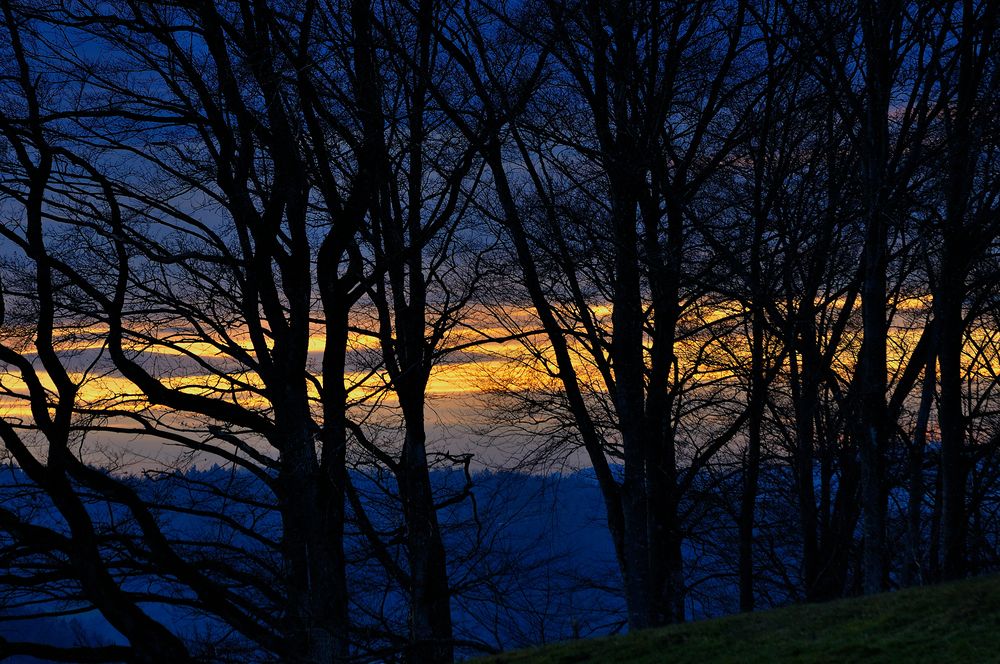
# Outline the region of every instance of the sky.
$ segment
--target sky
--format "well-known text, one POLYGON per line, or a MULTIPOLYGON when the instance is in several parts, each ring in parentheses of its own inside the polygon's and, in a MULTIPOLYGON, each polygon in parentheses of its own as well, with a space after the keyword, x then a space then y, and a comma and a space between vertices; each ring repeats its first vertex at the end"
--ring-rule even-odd
MULTIPOLYGON (((497 468, 523 464, 539 447, 532 433, 552 432, 552 422, 514 417, 510 396, 546 388, 557 394, 558 380, 527 360, 521 341, 479 344, 444 357, 433 370, 427 390, 427 430, 430 449, 457 455, 473 454, 475 468, 497 468)), ((188 419, 149 407, 134 385, 113 370, 101 342, 103 330, 95 327, 84 334, 77 333, 60 344, 64 364, 80 384, 79 403, 153 413, 165 425, 182 430, 193 425, 188 419)), ((187 352, 226 375, 228 371, 254 386, 260 380, 241 371, 209 344, 175 332, 170 340, 174 347, 152 346, 138 354, 140 363, 170 386, 207 394, 225 384, 219 377, 208 374, 187 352)), ((384 390, 387 378, 383 371, 369 369, 377 360, 378 350, 375 339, 356 334, 352 337, 351 370, 343 377, 356 404, 351 414, 359 421, 364 420, 383 444, 393 446, 400 430, 399 412, 390 391, 384 390)), ((698 361, 698 379, 705 384, 731 382, 735 378, 726 363, 738 362, 747 343, 738 324, 723 338, 693 336, 679 342, 678 356, 683 373, 698 361), (710 353, 700 353, 708 343, 710 353), (712 365, 713 348, 718 360, 712 365)), ((90 433, 86 446, 99 462, 119 466, 141 465, 151 460, 170 462, 186 451, 145 434, 90 433)), ((890 376, 899 369, 900 360, 908 357, 920 335, 929 302, 925 299, 910 299, 900 305, 890 343, 890 376)), ((28 424, 31 418, 23 384, 15 371, 0 374, 0 414, 28 424)), ((488 337, 500 338, 510 333, 509 327, 483 325, 481 317, 476 332, 455 332, 448 344, 455 347, 488 337)), ((544 469, 556 464, 575 469, 588 464, 582 451, 569 447, 539 467, 544 469)), ((738 322, 739 307, 715 307, 698 312, 701 324, 715 323, 731 315, 738 322)), ((582 353, 576 356, 579 371, 597 394, 604 392, 599 378, 582 353)), ((534 320, 529 310, 510 308, 506 317, 529 330, 534 320)), ((848 376, 859 338, 848 338, 840 365, 848 376)), ((325 342, 319 329, 309 342, 312 361, 316 367, 325 342)), ((267 408, 263 396, 244 393, 233 398, 250 408, 267 408)), ((609 323, 611 308, 600 304, 590 312, 599 320, 609 323)), ((542 334, 530 338, 544 357, 552 357, 542 334)), ((983 344, 997 343, 987 330, 972 336, 983 344)), ((984 378, 994 378, 1000 367, 980 367, 984 378)), ((231 336, 249 348, 245 333, 230 329, 231 336)), ((197 465, 210 465, 217 460, 201 455, 192 458, 197 465)), ((43 382, 48 377, 35 360, 43 382)))

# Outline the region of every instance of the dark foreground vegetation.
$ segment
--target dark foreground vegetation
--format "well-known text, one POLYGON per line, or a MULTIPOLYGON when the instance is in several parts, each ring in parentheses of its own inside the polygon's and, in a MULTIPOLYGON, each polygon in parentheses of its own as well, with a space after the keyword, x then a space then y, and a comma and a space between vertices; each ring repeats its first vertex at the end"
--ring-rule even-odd
POLYGON ((661 627, 696 617, 877 593, 994 572, 1000 562, 1000 0, 0 0, 0 438, 8 497, 0 508, 0 621, 8 623, 98 615, 115 637, 107 643, 7 640, 3 652, 65 661, 345 663, 359 661, 445 662, 567 635, 661 627), (518 532, 496 506, 558 513, 545 493, 495 493, 477 472, 486 468, 554 478, 585 472, 611 567, 551 566, 567 542, 556 527, 518 532))
POLYGON ((485 664, 567 664, 587 662, 649 664, 664 662, 715 664, 831 664, 854 662, 869 664, 958 664, 997 661, 1000 650, 1000 577, 984 578, 814 605, 802 605, 661 628, 623 636, 560 644, 478 660, 485 664))

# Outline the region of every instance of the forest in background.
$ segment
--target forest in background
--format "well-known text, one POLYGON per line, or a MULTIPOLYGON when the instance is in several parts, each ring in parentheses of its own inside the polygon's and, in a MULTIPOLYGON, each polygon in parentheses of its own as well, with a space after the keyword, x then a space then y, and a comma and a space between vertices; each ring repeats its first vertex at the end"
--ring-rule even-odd
POLYGON ((997 570, 1000 478, 1000 124, 998 3, 991 0, 611 0, 0 0, 0 437, 5 451, 0 514, 0 655, 71 661, 445 662, 549 637, 466 630, 473 603, 511 618, 533 606, 503 583, 550 593, 559 638, 586 635, 558 599, 584 590, 609 613, 600 629, 643 629, 716 613, 866 594, 997 570), (610 549, 613 575, 544 585, 565 569, 544 556, 564 545, 560 529, 525 525, 483 505, 555 510, 540 477, 585 478, 610 549), (8 629, 21 621, 95 615, 118 635, 111 643, 48 643, 8 629), (535 488, 505 493, 484 466, 535 488), (166 610, 213 629, 188 631, 163 617, 166 610))

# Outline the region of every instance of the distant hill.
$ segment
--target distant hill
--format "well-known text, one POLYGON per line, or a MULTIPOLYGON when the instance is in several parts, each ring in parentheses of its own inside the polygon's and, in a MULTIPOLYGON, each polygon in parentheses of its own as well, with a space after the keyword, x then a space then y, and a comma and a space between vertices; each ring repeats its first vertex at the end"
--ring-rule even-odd
MULTIPOLYGON (((620 585, 612 542, 605 523, 602 500, 591 471, 584 470, 572 473, 544 475, 483 471, 474 475, 473 500, 464 500, 441 509, 438 514, 450 554, 450 570, 457 583, 464 584, 453 609, 456 636, 471 646, 458 648, 461 657, 580 636, 608 635, 624 621, 624 604, 617 591, 620 585)), ((279 520, 276 512, 244 509, 196 487, 226 487, 231 494, 257 498, 262 505, 273 499, 252 475, 217 467, 197 470, 176 477, 134 476, 131 484, 140 495, 156 495, 161 502, 179 504, 196 503, 202 511, 222 513, 276 539, 279 520)), ((0 593, 0 640, 27 641, 56 646, 124 643, 124 639, 95 610, 64 617, 34 616, 29 612, 67 609, 64 605, 37 603, 42 599, 29 588, 17 593, 0 593)), ((349 577, 356 603, 355 622, 359 629, 389 626, 397 634, 405 633, 408 616, 406 600, 385 580, 385 570, 369 550, 367 541, 351 524, 346 535, 350 558, 349 577)), ((35 488, 19 469, 0 465, 0 504, 65 533, 66 529, 49 498, 35 488)), ((163 513, 161 522, 168 535, 207 542, 219 537, 250 551, 256 545, 236 533, 220 530, 216 521, 185 513, 163 513)), ((211 642, 210 634, 225 629, 209 617, 187 611, 183 607, 149 602, 143 609, 184 638, 211 642)), ((394 508, 382 508, 395 486, 387 479, 380 485, 358 472, 351 477, 371 520, 384 533, 396 527, 394 508)), ((467 481, 464 472, 434 471, 431 480, 442 498, 462 492, 467 481)), ((96 524, 108 523, 111 509, 96 500, 90 507, 96 524)), ((28 658, 1 660, 6 664, 33 664, 39 660, 28 658)), ((132 583, 141 589, 148 581, 138 577, 132 583)), ((128 523, 122 512, 116 513, 117 523, 128 523)))
POLYGON ((816 605, 803 605, 684 624, 622 636, 575 641, 481 659, 482 664, 565 664, 581 662, 618 662, 692 664, 838 663, 973 664, 1000 662, 1000 576, 991 576, 959 582, 816 605))

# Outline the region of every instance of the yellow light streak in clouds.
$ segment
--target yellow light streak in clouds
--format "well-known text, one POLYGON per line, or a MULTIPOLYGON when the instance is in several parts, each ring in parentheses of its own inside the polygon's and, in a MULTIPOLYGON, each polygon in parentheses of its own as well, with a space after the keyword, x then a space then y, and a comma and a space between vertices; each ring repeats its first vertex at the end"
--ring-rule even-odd
MULTIPOLYGON (((438 400, 437 407, 462 400, 502 384, 504 389, 558 388, 558 382, 547 370, 555 365, 543 334, 534 338, 533 358, 518 341, 485 343, 470 349, 474 356, 457 353, 433 369, 427 388, 428 396, 438 400)), ((738 303, 697 304, 688 308, 681 326, 690 333, 676 347, 680 373, 695 371, 702 381, 721 381, 733 378, 733 367, 748 360, 749 345, 741 320, 746 313, 738 303), (716 328, 727 325, 726 318, 734 321, 729 330, 717 335, 716 328)), ((259 376, 233 367, 232 374, 220 366, 218 375, 193 366, 185 368, 183 358, 167 366, 152 364, 152 372, 171 388, 230 400, 252 410, 266 411, 268 407, 259 376)), ((224 361, 227 355, 221 347, 234 344, 241 350, 253 353, 253 346, 245 329, 234 329, 214 342, 198 338, 194 333, 173 331, 141 348, 149 357, 195 357, 210 363, 224 361)), ((78 400, 81 407, 129 409, 135 411, 150 407, 133 383, 114 373, 84 375, 78 372, 70 375, 80 385, 78 400)), ((894 375, 907 362, 922 332, 930 306, 928 297, 910 297, 896 302, 897 314, 888 343, 889 375, 894 375)), ((1000 374, 1000 343, 996 330, 973 330, 967 349, 966 367, 970 375, 991 380, 1000 374)), ((26 387, 15 371, 0 375, 0 416, 30 419, 26 387)), ((387 392, 388 379, 383 370, 372 372, 359 368, 344 375, 345 385, 352 390, 352 399, 359 400, 370 394, 387 392)), ((101 351, 104 329, 96 327, 67 333, 58 342, 68 356, 85 351, 101 351)), ((603 381, 587 351, 578 343, 572 346, 578 376, 594 390, 603 391, 603 381)), ((452 332, 447 343, 453 346, 472 344, 492 336, 503 337, 512 331, 487 322, 475 332, 458 329, 452 332)), ((861 336, 856 330, 845 335, 843 349, 836 358, 837 369, 847 377, 852 371, 861 336)), ((353 333, 350 342, 352 353, 377 355, 378 341, 372 334, 353 333)), ((532 311, 513 308, 505 314, 509 325, 532 328, 532 311)), ((315 361, 327 342, 318 327, 307 346, 315 361)), ((609 305, 594 305, 589 314, 602 325, 608 324, 612 309, 609 305)), ((40 370, 39 379, 51 389, 51 380, 40 370)), ((393 404, 388 392, 383 403, 393 404)))

